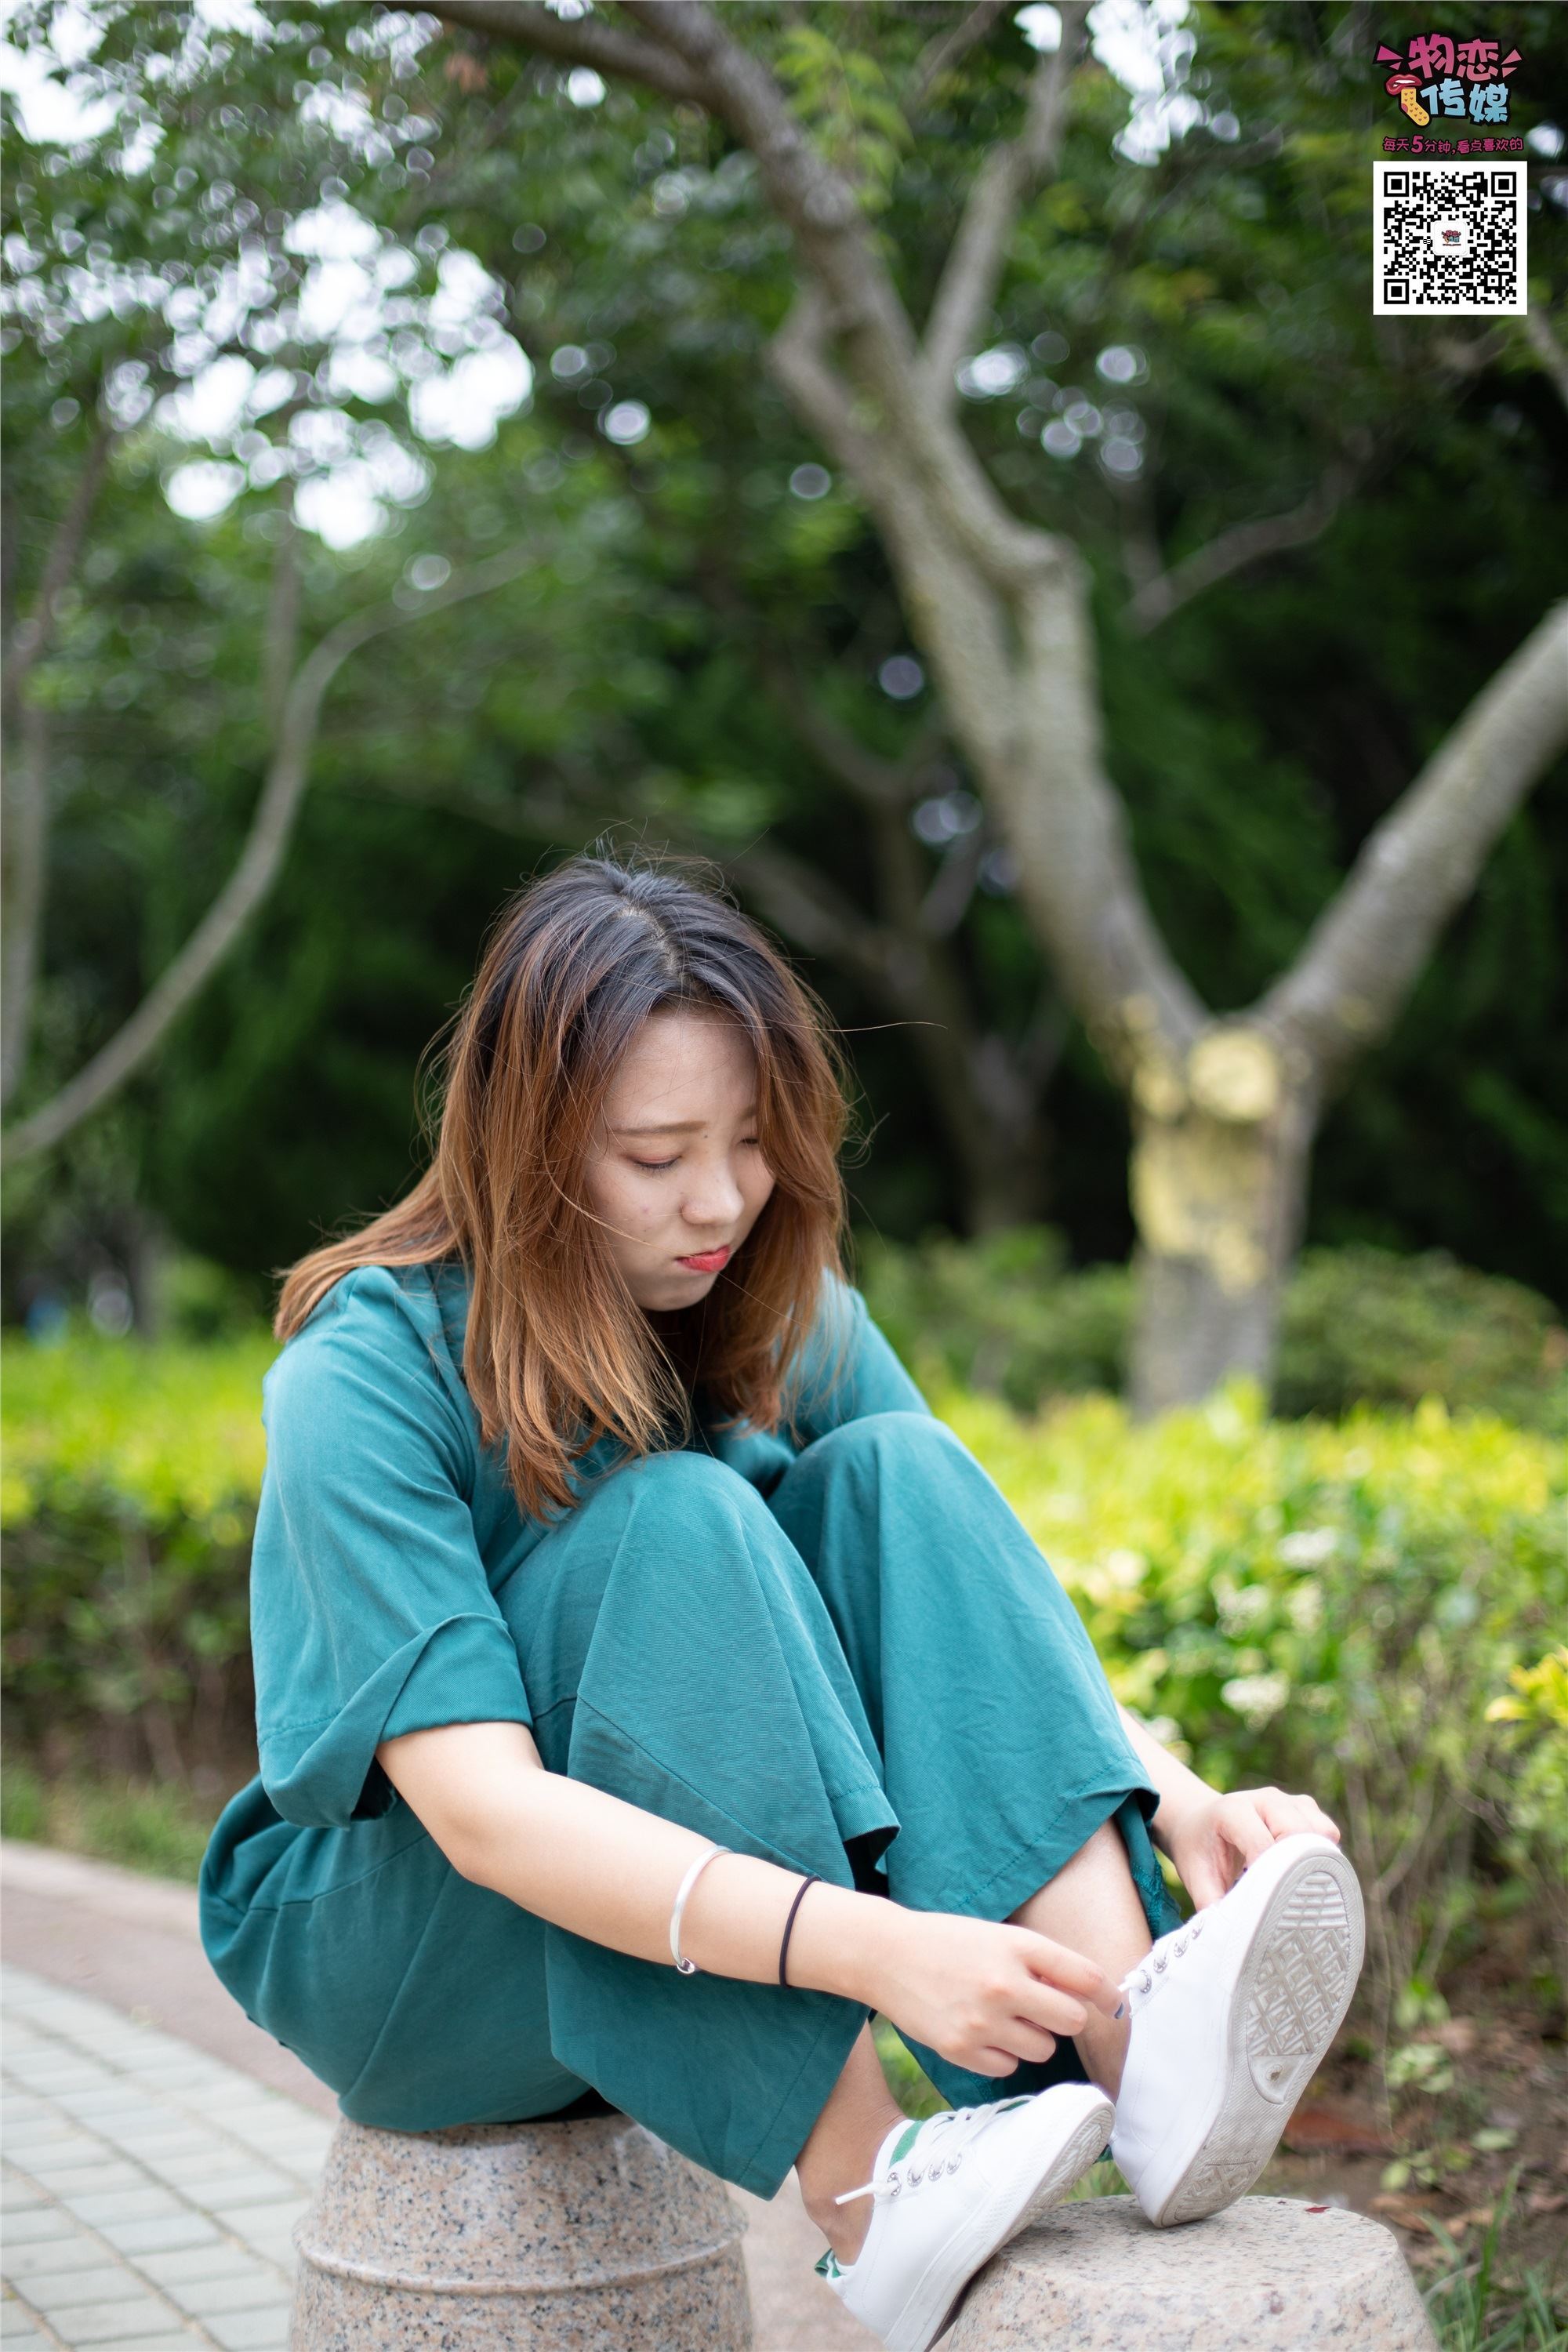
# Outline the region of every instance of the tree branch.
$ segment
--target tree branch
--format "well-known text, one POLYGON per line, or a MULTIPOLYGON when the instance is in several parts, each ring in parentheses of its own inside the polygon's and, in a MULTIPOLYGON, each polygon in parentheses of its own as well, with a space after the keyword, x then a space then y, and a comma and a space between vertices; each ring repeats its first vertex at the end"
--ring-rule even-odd
MULTIPOLYGON (((763 191, 822 296, 822 329, 847 340, 857 389, 871 409, 851 439, 840 430, 837 446, 854 447, 858 476, 877 432, 897 431, 906 460, 976 563, 999 585, 1016 588, 1059 564, 1063 551, 1050 535, 1019 522, 1003 507, 975 454, 951 417, 928 399, 919 372, 910 321, 852 189, 814 146, 767 66, 731 38, 703 0, 621 0, 623 13, 646 26, 653 40, 628 45, 637 54, 620 61, 595 26, 594 56, 583 45, 588 28, 581 18, 564 21, 524 0, 451 0, 442 13, 489 35, 595 63, 662 88, 651 60, 666 51, 689 69, 690 95, 720 119, 757 160, 763 191)), ((795 381, 784 373, 796 349, 786 341, 779 381, 795 381)))
POLYGON ((567 18, 529 0, 389 0, 389 5, 405 13, 437 15, 444 22, 529 47, 566 63, 584 65, 613 77, 632 80, 674 100, 708 104, 707 93, 686 66, 664 47, 615 30, 595 16, 567 18))
POLYGON ((22 709, 15 755, 5 760, 3 780, 5 823, 0 846, 0 904, 3 908, 3 933, 0 937, 0 1108, 8 1103, 25 1071, 31 1032, 31 1012, 44 902, 47 846, 47 777, 50 713, 33 702, 22 709))
POLYGON ((856 420, 852 391, 833 367, 827 355, 825 306, 818 289, 808 285, 801 292, 765 350, 769 368, 803 420, 815 430, 839 467, 862 484, 873 485, 880 470, 876 444, 856 420))
POLYGON ((934 396, 951 404, 955 369, 982 339, 1020 205, 1033 188, 1055 167, 1066 125, 1068 88, 1083 37, 1088 0, 1062 0, 1062 37, 1058 50, 1039 56, 1032 76, 1025 126, 1018 139, 990 150, 978 170, 933 299, 921 354, 922 369, 934 396))
POLYGON ((48 548, 33 611, 17 630, 5 667, 3 711, 5 725, 13 724, 32 670, 46 649, 52 634, 58 599, 75 572, 94 503, 103 480, 117 431, 100 411, 97 416, 93 436, 68 500, 58 522, 48 548))
POLYGON ((1295 965, 1265 997, 1259 1012, 1310 1057, 1321 1078, 1331 1081, 1355 1053, 1387 1032, 1450 914, 1470 892, 1491 845, 1545 766, 1568 741, 1568 601, 1555 606, 1478 697, 1420 775, 1365 844, 1344 886, 1315 925, 1295 965))
POLYGON ((1337 461, 1327 468, 1320 484, 1300 506, 1284 514, 1236 525, 1168 570, 1142 583, 1127 604, 1124 616, 1139 634, 1148 634, 1177 610, 1219 581, 1267 557, 1310 543, 1328 529, 1357 476, 1350 466, 1337 461))
POLYGON ((1525 335, 1564 405, 1568 408, 1568 354, 1558 341, 1544 308, 1528 310, 1522 323, 1525 335))
POLYGON ((296 666, 300 598, 298 527, 293 519, 290 496, 275 510, 280 528, 275 551, 265 638, 262 681, 265 699, 264 720, 270 740, 276 744, 296 666))
POLYGON ((931 37, 917 61, 911 92, 911 105, 918 107, 942 76, 953 70, 969 50, 985 38, 1007 5, 1009 0, 973 0, 956 24, 931 37))
POLYGON ((368 642, 438 610, 504 584, 537 558, 532 545, 504 551, 424 599, 415 611, 387 603, 342 622, 313 649, 291 682, 276 747, 246 843, 228 880, 190 938, 120 1030, 57 1095, 2 1138, 9 1163, 48 1150, 120 1088, 145 1060, 226 955, 278 877, 309 778, 310 763, 325 693, 345 661, 368 642))
POLYGON ((881 999, 886 997, 891 971, 888 940, 827 878, 776 843, 757 842, 743 850, 723 856, 721 861, 731 877, 744 887, 774 927, 808 952, 824 955, 861 978, 881 999))

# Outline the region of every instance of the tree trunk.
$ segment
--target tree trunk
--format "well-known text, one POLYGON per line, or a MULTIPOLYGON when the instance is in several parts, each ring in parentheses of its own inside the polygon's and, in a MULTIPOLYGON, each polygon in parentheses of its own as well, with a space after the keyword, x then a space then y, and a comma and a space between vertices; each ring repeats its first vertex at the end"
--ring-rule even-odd
POLYGON ((1259 1027, 1237 1023, 1213 1025, 1179 1066, 1150 1060, 1141 1068, 1135 1092, 1131 1189, 1138 1234, 1137 1316, 1130 1390, 1135 1412, 1146 1415, 1200 1399, 1232 1372, 1247 1373, 1268 1390, 1271 1379, 1282 1290, 1300 1239, 1317 1108, 1315 1091, 1300 1075, 1290 1076, 1276 1045, 1259 1027))

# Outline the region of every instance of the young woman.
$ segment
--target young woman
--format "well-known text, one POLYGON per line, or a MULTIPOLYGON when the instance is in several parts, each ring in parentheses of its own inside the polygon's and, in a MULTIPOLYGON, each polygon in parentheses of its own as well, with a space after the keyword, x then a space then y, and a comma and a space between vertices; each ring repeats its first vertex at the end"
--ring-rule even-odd
POLYGON ((261 1773, 226 1810, 203 1872, 203 1934, 215 1968, 257 2021, 300 2054, 363 2124, 406 2130, 620 2109, 717 2174, 771 2197, 792 2168, 829 2245, 818 2268, 894 2352, 924 2352, 976 2268, 1111 2146, 1152 2222, 1210 2214, 1254 2181, 1345 2011, 1361 1958, 1361 1901, 1333 1825, 1307 1796, 1210 1790, 1117 1707, 1075 1612, 995 1486, 922 1401, 840 1273, 842 1097, 818 1012, 769 944, 731 906, 676 874, 578 857, 528 889, 502 917, 454 1034, 435 1165, 396 1208, 295 1266, 282 1288, 252 1588, 261 1773), (886 2091, 867 2021, 884 2011, 953 2106, 907 2125, 886 2091), (1184 1927, 1164 1888, 1152 1835, 1200 1907, 1184 1927))

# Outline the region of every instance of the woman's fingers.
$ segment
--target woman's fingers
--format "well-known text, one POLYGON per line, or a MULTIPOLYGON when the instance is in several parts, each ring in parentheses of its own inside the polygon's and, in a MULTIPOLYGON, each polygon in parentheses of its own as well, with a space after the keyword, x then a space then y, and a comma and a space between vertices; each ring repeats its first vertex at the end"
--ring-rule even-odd
POLYGON ((1259 1813, 1275 1837, 1310 1832, 1338 1841, 1341 1835, 1337 1825, 1308 1794, 1289 1794, 1271 1788, 1258 1791, 1256 1801, 1259 1813))
POLYGON ((1088 2020, 1088 2006, 1026 1971, 1012 2001, 1013 2013, 1054 2036, 1072 2036, 1081 2032, 1088 2020))
POLYGON ((1240 1855, 1244 1867, 1268 1850, 1275 1841, 1275 1832, 1262 1816, 1256 1795, 1250 1792, 1224 1798, 1218 1811, 1215 1822, 1225 1841, 1240 1855))
POLYGON ((953 2062, 963 2065, 970 2071, 990 2077, 1004 2078, 1015 2073, 1020 2062, 1015 2054, 997 2047, 988 2046, 966 2057, 960 2053, 955 2055, 953 2062))
MULTIPOLYGON (((1090 2004, 1113 2016, 1123 1997, 1101 1968, 1080 1954, 1045 1937, 1025 1930, 1030 1938, 1024 1954, 1026 1969, 1039 1980, 1090 2004)), ((1079 2026, 1066 2030, 1077 2032, 1084 2021, 1080 2017, 1079 2026)))
POLYGON ((1202 1909, 1220 1900, 1228 1890, 1228 1883, 1206 1846, 1197 1858, 1190 1860, 1184 1873, 1184 1880, 1195 1908, 1202 1909))
POLYGON ((1018 2060, 1043 2063, 1050 2058, 1058 2046, 1058 2035, 1038 2025, 1027 2017, 1020 2015, 1011 2021, 1006 2030, 1006 2045, 1018 2060))

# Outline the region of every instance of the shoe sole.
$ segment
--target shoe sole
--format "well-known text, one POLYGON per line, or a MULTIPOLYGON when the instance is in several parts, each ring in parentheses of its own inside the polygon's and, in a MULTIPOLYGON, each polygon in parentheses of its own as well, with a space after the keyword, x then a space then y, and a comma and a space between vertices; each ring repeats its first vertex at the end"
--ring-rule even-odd
POLYGON ((1214 2126, 1189 2166, 1149 2218, 1157 2227, 1170 2227, 1208 2217, 1244 2196, 1269 2162, 1298 2100, 1322 2061, 1349 2008, 1364 1953, 1364 1910, 1355 1874, 1342 1854, 1319 1847, 1285 1868, 1257 1924, 1233 2000, 1225 2081, 1214 2126))
POLYGON ((1108 2098, 1084 2085, 1092 2103, 1082 2108, 1066 2137, 1045 2158, 1045 2168, 1029 2185, 1003 2188, 972 2219, 962 2258, 951 2248, 923 2273, 883 2337, 889 2352, 925 2352, 951 2326, 972 2280, 991 2258, 1059 2201, 1097 2160, 1109 2143, 1115 2113, 1108 2098))

